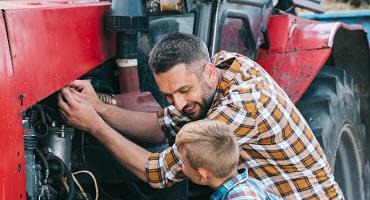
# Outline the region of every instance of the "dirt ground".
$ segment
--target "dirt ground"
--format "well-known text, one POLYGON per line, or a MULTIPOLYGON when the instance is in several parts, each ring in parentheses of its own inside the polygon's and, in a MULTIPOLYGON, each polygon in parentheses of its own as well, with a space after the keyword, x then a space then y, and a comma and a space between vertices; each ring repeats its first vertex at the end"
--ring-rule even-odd
POLYGON ((356 9, 361 10, 370 9, 370 5, 365 3, 358 7, 353 7, 355 6, 350 5, 350 3, 339 2, 338 0, 325 0, 325 8, 327 11, 340 10, 354 10, 356 9))
MULTIPOLYGON (((356 10, 370 10, 370 5, 366 3, 363 3, 361 6, 357 7, 352 6, 349 2, 345 3, 346 2, 340 2, 340 0, 325 0, 324 7, 325 5, 325 12, 337 11, 356 10)), ((312 12, 305 9, 297 8, 296 7, 296 12, 299 14, 308 14, 312 13, 312 12)), ((345 0, 341 0, 343 1, 345 0)))

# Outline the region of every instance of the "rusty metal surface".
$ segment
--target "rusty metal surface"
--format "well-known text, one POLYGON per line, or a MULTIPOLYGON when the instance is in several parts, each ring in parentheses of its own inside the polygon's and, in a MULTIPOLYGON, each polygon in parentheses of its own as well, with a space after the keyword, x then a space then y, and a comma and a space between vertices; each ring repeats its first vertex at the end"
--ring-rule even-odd
POLYGON ((77 78, 103 62, 113 55, 110 46, 109 35, 104 32, 103 23, 103 18, 109 9, 109 4, 104 3, 84 4, 48 4, 46 8, 42 5, 37 5, 33 8, 22 8, 18 7, 10 9, 4 11, 15 77, 17 96, 23 96, 24 99, 19 111, 23 111, 33 104, 41 100, 57 90, 67 83, 77 78))
POLYGON ((1 14, 0 21, 0 98, 0 102, 1 106, 0 111, 0 146, 1 158, 2 160, 0 166, 0 200, 17 199, 26 199, 25 186, 25 166, 24 162, 23 137, 21 117, 17 111, 19 104, 19 102, 15 95, 15 84, 8 42, 7 40, 6 29, 3 14, 1 14))

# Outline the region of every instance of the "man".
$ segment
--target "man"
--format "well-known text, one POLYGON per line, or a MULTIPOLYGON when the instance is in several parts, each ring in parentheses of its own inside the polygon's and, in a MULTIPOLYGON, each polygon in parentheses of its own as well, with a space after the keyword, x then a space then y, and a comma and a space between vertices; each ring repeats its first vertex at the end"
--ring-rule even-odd
POLYGON ((339 199, 343 198, 341 191, 336 182, 326 158, 320 146, 306 122, 285 93, 267 73, 257 64, 248 58, 236 53, 221 52, 215 55, 211 62, 205 43, 198 38, 191 35, 175 33, 167 36, 157 43, 150 54, 149 63, 161 92, 167 97, 168 102, 172 105, 160 111, 156 114, 135 112, 104 104, 97 97, 95 92, 88 81, 75 81, 61 91, 58 101, 61 113, 70 123, 78 128, 89 132, 109 148, 117 157, 122 164, 141 179, 148 182, 152 186, 158 188, 168 187, 174 183, 183 180, 182 168, 176 148, 169 148, 160 153, 151 153, 131 142, 117 132, 124 133, 126 137, 133 137, 148 142, 162 142, 166 138, 175 137, 180 128, 188 122, 200 119, 216 120, 227 124, 237 138, 240 149, 240 159, 238 168, 248 168, 250 177, 259 179, 275 193, 287 199, 322 199, 339 199))

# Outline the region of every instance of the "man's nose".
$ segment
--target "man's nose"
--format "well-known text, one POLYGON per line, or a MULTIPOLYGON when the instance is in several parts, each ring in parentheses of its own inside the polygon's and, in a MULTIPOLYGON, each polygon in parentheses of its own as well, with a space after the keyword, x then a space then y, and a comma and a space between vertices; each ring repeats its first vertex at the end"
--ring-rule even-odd
POLYGON ((186 106, 186 102, 185 98, 180 95, 174 95, 173 98, 173 102, 176 109, 180 111, 186 106))

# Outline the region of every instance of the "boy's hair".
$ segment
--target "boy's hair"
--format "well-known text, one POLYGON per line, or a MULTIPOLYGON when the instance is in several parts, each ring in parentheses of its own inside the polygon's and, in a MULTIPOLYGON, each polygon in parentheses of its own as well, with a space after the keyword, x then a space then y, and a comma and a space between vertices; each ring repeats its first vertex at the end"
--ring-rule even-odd
POLYGON ((209 62, 210 56, 206 44, 199 38, 193 35, 178 32, 174 32, 167 35, 158 42, 151 51, 149 57, 149 65, 152 72, 156 74, 166 72, 174 66, 174 65, 182 63, 189 65, 194 62, 201 61, 205 62, 209 62))
POLYGON ((208 120, 202 120, 189 123, 182 127, 176 137, 176 144, 178 151, 184 152, 184 158, 188 161, 191 168, 196 169, 203 168, 212 172, 215 177, 219 178, 223 178, 229 175, 237 168, 239 157, 239 148, 235 138, 227 125, 221 122, 208 120))

